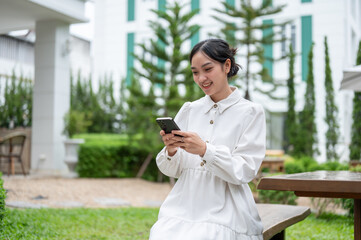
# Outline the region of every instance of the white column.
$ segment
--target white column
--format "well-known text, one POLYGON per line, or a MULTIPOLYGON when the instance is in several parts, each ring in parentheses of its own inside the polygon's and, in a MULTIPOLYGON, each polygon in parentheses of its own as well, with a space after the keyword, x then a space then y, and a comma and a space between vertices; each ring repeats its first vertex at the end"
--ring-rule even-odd
POLYGON ((33 96, 32 140, 31 157, 31 174, 52 175, 60 175, 68 171, 64 161, 65 153, 64 142, 65 138, 62 133, 64 126, 63 116, 68 111, 70 104, 70 77, 69 54, 69 24, 55 20, 45 20, 36 22, 35 62, 35 80, 33 96))

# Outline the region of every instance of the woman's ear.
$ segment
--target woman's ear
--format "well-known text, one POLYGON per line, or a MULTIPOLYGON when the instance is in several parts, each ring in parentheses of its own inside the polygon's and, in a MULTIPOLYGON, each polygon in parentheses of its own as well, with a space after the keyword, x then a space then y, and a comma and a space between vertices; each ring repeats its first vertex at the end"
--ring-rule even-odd
POLYGON ((224 64, 224 66, 226 74, 228 74, 230 72, 231 66, 231 60, 229 59, 227 59, 224 64))

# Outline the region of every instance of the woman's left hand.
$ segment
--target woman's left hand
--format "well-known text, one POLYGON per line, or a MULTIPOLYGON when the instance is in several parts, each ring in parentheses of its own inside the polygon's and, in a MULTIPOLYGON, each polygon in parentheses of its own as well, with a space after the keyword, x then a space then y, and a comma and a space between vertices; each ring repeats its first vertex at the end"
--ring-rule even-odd
POLYGON ((174 131, 173 129, 172 134, 176 134, 181 136, 175 136, 174 139, 179 141, 175 143, 173 145, 181 148, 190 153, 199 155, 203 157, 206 151, 206 144, 196 133, 192 132, 187 132, 175 130, 174 131))

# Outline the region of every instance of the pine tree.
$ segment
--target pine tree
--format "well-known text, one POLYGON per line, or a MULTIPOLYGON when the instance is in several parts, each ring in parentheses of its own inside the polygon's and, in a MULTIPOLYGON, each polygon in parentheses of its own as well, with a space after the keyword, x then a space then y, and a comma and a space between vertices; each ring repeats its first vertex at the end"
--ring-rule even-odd
POLYGON ((295 58, 296 54, 295 54, 291 43, 289 46, 289 77, 287 82, 288 90, 288 109, 286 119, 286 124, 285 128, 286 132, 286 136, 288 140, 287 147, 289 148, 290 152, 294 152, 297 144, 297 128, 298 130, 297 121, 295 107, 296 104, 295 95, 294 76, 295 78, 294 71, 294 66, 295 58))
POLYGON ((337 121, 338 109, 335 103, 334 98, 334 93, 332 77, 330 63, 328 48, 327 37, 324 38, 325 54, 325 79, 326 101, 326 115, 325 120, 328 126, 326 134, 326 151, 327 161, 333 161, 338 160, 338 156, 336 150, 336 146, 338 141, 339 133, 339 126, 337 121))
POLYGON ((313 68, 313 50, 314 44, 312 44, 311 48, 308 55, 308 71, 306 84, 305 103, 303 111, 300 114, 300 131, 298 137, 298 146, 300 149, 299 154, 308 156, 312 157, 319 151, 316 147, 317 139, 317 129, 315 121, 315 96, 313 68))
POLYGON ((33 82, 29 79, 25 78, 23 75, 17 76, 14 70, 11 76, 4 76, 5 86, 2 87, 4 91, 0 91, 4 95, 0 97, 0 105, 0 127, 8 128, 25 127, 30 127, 32 122, 32 100, 33 82))
MULTIPOLYGON (((352 136, 351 137, 351 142, 349 147, 350 153, 349 158, 350 156, 350 160, 361 160, 361 92, 355 92, 355 94, 353 100, 353 111, 352 115, 353 121, 351 132, 352 136)), ((361 64, 361 42, 360 40, 359 44, 356 62, 356 66, 361 64)))
POLYGON ((229 41, 230 44, 240 49, 239 54, 245 61, 244 77, 242 78, 244 83, 240 84, 245 90, 245 99, 251 99, 250 93, 250 89, 253 89, 269 96, 274 99, 280 99, 272 94, 276 88, 283 84, 275 83, 263 64, 267 61, 272 63, 277 60, 270 57, 266 57, 264 51, 264 46, 273 44, 273 43, 286 40, 282 38, 276 40, 276 36, 280 36, 279 32, 273 32, 275 26, 283 26, 289 22, 275 23, 272 21, 266 21, 262 22, 261 19, 265 19, 269 16, 281 12, 285 5, 277 6, 272 6, 272 0, 264 0, 263 3, 257 6, 249 0, 241 0, 239 7, 232 6, 226 2, 221 2, 224 6, 224 10, 219 9, 215 9, 216 12, 223 14, 227 18, 215 16, 213 17, 225 26, 221 29, 221 37, 229 41), (268 91, 258 88, 255 82, 260 80, 272 85, 272 89, 268 91), (252 72, 253 65, 262 67, 259 72, 252 72), (238 32, 240 37, 235 37, 238 32), (262 31, 267 34, 262 35, 262 31), (228 20, 229 18, 233 18, 233 20, 228 20))
POLYGON ((201 28, 197 25, 188 24, 199 10, 195 10, 188 12, 184 12, 184 6, 176 2, 172 5, 166 5, 165 10, 152 10, 158 17, 158 21, 149 21, 149 25, 153 31, 156 38, 138 45, 142 53, 133 57, 140 63, 142 67, 133 69, 133 75, 131 84, 128 88, 129 94, 127 101, 127 108, 124 122, 126 126, 126 130, 132 141, 136 141, 140 145, 149 153, 145 162, 149 162, 152 156, 159 151, 162 144, 159 134, 160 129, 155 121, 156 117, 163 116, 174 117, 184 102, 196 99, 203 95, 202 91, 196 85, 193 80, 188 59, 189 52, 183 54, 184 45, 188 43, 191 38, 201 28), (178 94, 181 88, 185 89, 185 95, 178 94), (150 86, 148 90, 144 85, 150 86))

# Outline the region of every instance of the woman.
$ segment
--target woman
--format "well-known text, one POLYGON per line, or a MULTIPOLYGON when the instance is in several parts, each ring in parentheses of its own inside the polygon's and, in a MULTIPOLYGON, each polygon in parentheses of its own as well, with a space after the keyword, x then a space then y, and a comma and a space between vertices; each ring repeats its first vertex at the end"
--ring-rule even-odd
POLYGON ((172 190, 164 202, 160 209, 158 220, 151 229, 150 240, 215 240, 262 239, 262 226, 251 191, 248 184, 256 175, 265 153, 265 119, 262 107, 258 104, 245 100, 238 89, 228 84, 228 79, 237 74, 239 67, 235 62, 234 57, 236 50, 229 47, 228 43, 219 39, 209 39, 196 44, 190 54, 191 67, 194 80, 204 92, 206 96, 194 102, 186 102, 174 119, 182 131, 174 131, 170 134, 165 134, 163 129, 160 134, 165 145, 164 149, 157 155, 157 165, 164 174, 178 179, 172 190))

